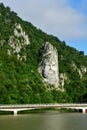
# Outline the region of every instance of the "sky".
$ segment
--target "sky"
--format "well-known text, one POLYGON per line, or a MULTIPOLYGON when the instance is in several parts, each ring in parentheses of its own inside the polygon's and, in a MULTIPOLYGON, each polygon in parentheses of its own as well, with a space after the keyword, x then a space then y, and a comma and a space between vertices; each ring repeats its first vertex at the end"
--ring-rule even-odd
POLYGON ((0 3, 4 3, 6 7, 7 6, 8 6, 22 18, 27 21, 31 22, 33 25, 47 33, 58 37, 61 41, 65 41, 67 45, 71 46, 75 48, 80 51, 84 51, 85 55, 87 55, 87 0, 0 0, 0 3))

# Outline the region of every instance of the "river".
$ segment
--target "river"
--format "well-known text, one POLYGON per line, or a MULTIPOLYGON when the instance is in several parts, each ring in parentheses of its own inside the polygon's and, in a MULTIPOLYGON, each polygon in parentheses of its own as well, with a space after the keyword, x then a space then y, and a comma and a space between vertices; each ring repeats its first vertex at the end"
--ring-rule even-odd
POLYGON ((13 115, 0 115, 0 130, 87 130, 87 114, 79 113, 60 113, 56 111, 47 111, 43 112, 37 113, 24 114, 15 116, 13 115))

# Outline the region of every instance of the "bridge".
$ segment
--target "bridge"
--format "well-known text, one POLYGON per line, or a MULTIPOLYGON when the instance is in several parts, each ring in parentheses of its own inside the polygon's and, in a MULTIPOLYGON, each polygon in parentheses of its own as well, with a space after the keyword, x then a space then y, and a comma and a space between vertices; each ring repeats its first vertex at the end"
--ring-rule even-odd
POLYGON ((65 103, 63 104, 18 104, 10 105, 12 104, 6 105, 0 105, 0 111, 12 111, 14 115, 18 115, 16 114, 20 111, 29 110, 37 109, 50 108, 58 108, 59 109, 64 108, 71 109, 82 110, 83 113, 86 113, 87 109, 87 104, 71 104, 65 103))

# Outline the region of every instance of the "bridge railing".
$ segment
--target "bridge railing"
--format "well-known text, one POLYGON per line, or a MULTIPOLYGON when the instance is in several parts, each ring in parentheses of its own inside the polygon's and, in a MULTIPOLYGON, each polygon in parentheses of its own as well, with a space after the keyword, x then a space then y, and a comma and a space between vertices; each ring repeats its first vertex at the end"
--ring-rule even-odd
POLYGON ((80 104, 73 104, 66 103, 62 104, 10 104, 4 105, 0 105, 0 109, 3 108, 3 109, 6 108, 4 109, 9 108, 9 109, 12 108, 30 108, 43 107, 87 107, 87 104, 82 104, 84 103, 80 104))

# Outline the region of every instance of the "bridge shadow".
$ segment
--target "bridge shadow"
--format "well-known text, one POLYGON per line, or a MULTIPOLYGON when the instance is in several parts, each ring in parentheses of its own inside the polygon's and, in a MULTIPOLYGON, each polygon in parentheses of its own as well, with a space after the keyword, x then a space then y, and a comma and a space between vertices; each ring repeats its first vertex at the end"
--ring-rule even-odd
POLYGON ((0 115, 10 115, 15 114, 11 111, 0 111, 0 115))

